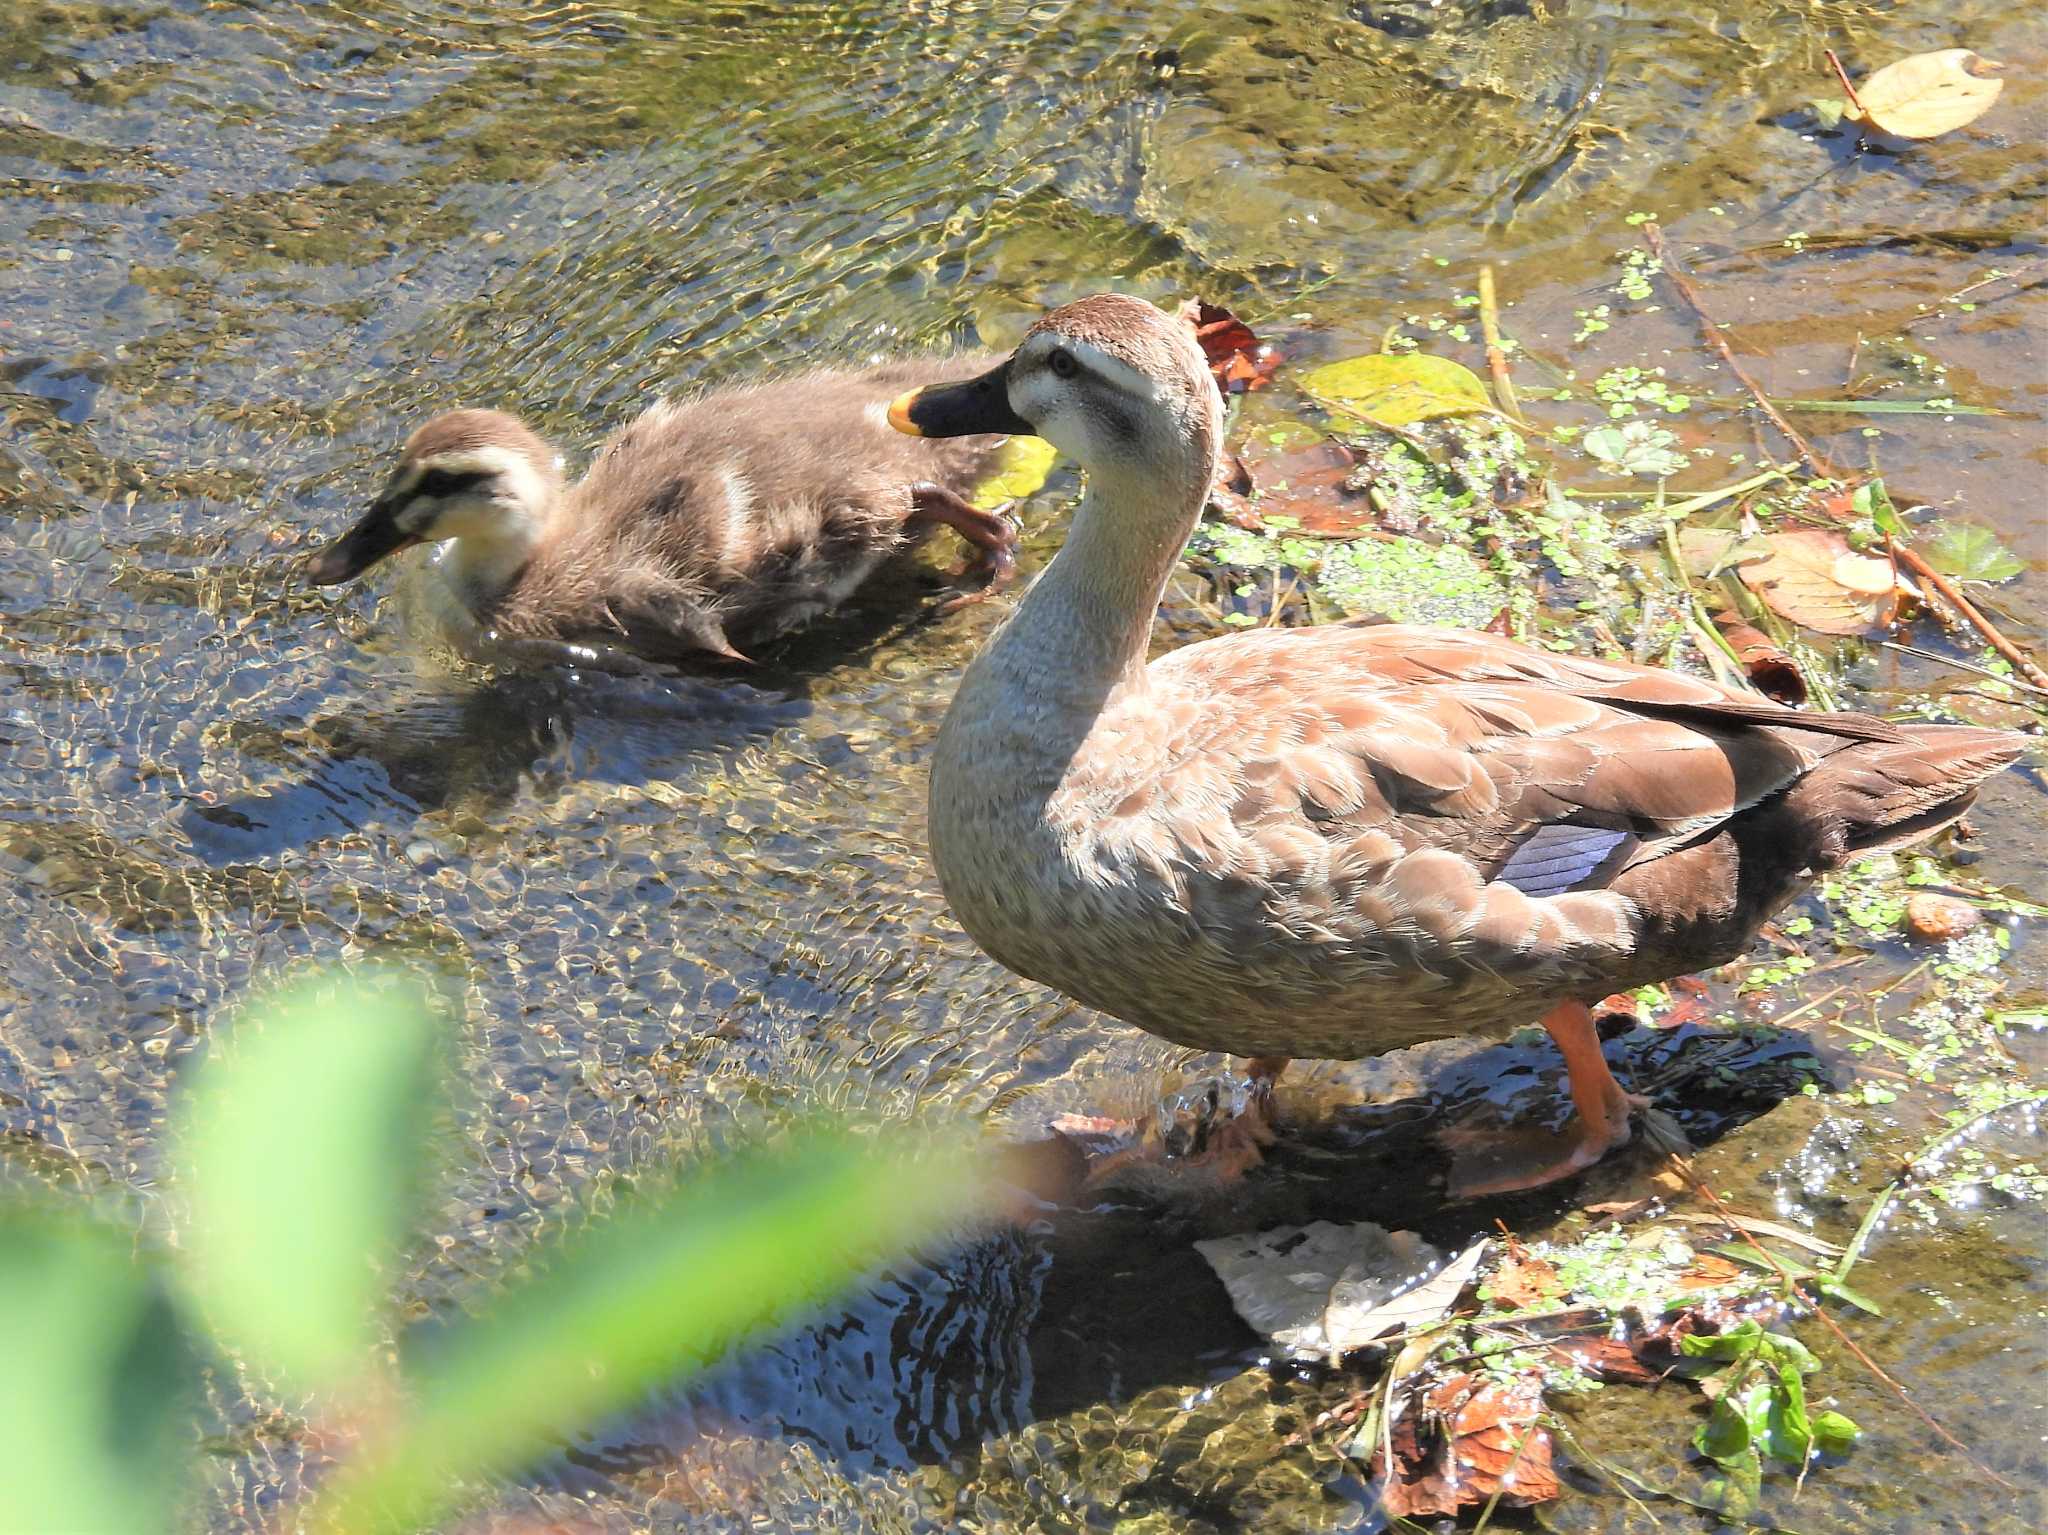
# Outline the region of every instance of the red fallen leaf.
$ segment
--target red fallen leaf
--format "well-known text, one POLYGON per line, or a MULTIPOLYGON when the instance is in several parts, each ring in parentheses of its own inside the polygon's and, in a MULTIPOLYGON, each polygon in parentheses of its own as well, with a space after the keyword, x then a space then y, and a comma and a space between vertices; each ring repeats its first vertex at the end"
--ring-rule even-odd
POLYGON ((1555 1499, 1562 1491, 1553 1464, 1554 1445, 1550 1432, 1540 1424, 1542 1380, 1534 1371, 1506 1383, 1467 1373, 1451 1377, 1410 1401, 1389 1431, 1394 1461, 1389 1466, 1384 1449, 1374 1458, 1384 1509, 1395 1517, 1433 1517, 1499 1498, 1506 1506, 1525 1507, 1555 1499))
POLYGON ((1194 330, 1220 391, 1224 396, 1253 391, 1269 383, 1282 358, 1276 349, 1259 341, 1252 329, 1227 310, 1199 299, 1184 300, 1178 313, 1194 330))
POLYGON ((1314 537, 1344 539, 1375 530, 1379 515, 1365 491, 1350 486, 1357 458, 1343 443, 1327 438, 1281 446, 1254 433, 1238 447, 1238 460, 1258 496, 1245 507, 1251 521, 1242 521, 1227 510, 1226 515, 1250 528, 1280 528, 1314 537))
POLYGON ((1674 999, 1669 1005, 1659 1011, 1651 1021, 1651 1026, 1658 1029, 1673 1029, 1705 1020, 1710 1012, 1707 1003, 1703 998, 1688 996, 1674 999))
POLYGON ((1752 684, 1774 701, 1793 707, 1804 706, 1808 698, 1807 686, 1794 661, 1768 635, 1728 613, 1715 615, 1715 622, 1752 684))
POLYGON ((1857 515, 1854 505, 1855 486, 1846 485, 1812 493, 1807 497, 1807 506, 1812 510, 1844 522, 1853 521, 1857 515))
POLYGON ((1553 1346, 1552 1352, 1594 1378, 1608 1382, 1626 1384, 1654 1384, 1662 1378, 1661 1374, 1644 1363, 1626 1340, 1606 1336, 1566 1340, 1553 1346))

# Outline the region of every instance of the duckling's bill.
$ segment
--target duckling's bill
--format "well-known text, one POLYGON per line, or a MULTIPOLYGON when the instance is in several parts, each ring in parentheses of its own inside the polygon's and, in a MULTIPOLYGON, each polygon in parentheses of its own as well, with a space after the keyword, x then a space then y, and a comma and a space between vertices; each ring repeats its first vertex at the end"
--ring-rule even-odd
POLYGON ((900 394, 890 405, 886 416, 891 426, 908 435, 932 438, 977 435, 1033 435, 1036 428, 1016 414, 1009 403, 1006 362, 986 373, 959 383, 927 386, 900 394))
POLYGON ((307 578, 316 584, 337 584, 355 578, 383 559, 400 550, 422 542, 419 536, 402 528, 397 521, 398 504, 388 500, 379 500, 355 526, 312 559, 306 570, 307 578))

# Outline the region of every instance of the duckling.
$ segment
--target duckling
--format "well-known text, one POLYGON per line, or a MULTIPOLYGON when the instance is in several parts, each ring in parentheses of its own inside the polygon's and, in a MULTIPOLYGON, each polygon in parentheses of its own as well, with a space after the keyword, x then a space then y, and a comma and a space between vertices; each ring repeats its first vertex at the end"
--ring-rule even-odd
POLYGON ((1035 432, 1081 463, 1087 486, 1063 547, 963 677, 935 745, 930 778, 930 851, 951 910, 984 951, 1014 971, 1180 1045, 1248 1056, 1264 1085, 1294 1056, 1358 1058, 1461 1032, 1493 1033, 1538 1018, 1563 1054, 1576 1113, 1565 1134, 1516 1152, 1454 1159, 1453 1191, 1467 1196, 1533 1186, 1577 1172, 1626 1140, 1639 1098, 1623 1090, 1604 1060, 1588 1002, 1737 958, 1765 920, 1828 869, 1932 836, 1970 808, 1981 782, 2018 758, 2025 740, 2013 732, 1794 711, 1714 683, 1650 667, 1536 650, 1489 634, 1395 625, 1259 630, 1194 644, 1147 663, 1153 612, 1210 487, 1222 429, 1218 395, 1188 330, 1142 300, 1102 295, 1041 318, 1012 356, 982 377, 909 391, 890 406, 891 423, 918 436, 1035 432))
MULTIPOLYGON (((887 429, 886 402, 933 364, 898 360, 857 371, 823 371, 656 404, 604 443, 581 481, 565 487, 557 453, 523 421, 499 410, 460 409, 432 417, 409 436, 380 495, 358 524, 311 560, 308 577, 321 585, 353 579, 398 549, 439 542, 438 569, 478 624, 510 640, 603 640, 658 660, 700 652, 744 661, 743 649, 794 630, 837 607, 888 557, 944 524, 976 550, 969 569, 989 591, 1006 583, 1014 569, 1015 533, 1000 515, 973 507, 963 498, 993 464, 998 444, 915 442, 887 429)), ((965 355, 937 365, 949 377, 978 371, 989 359, 965 355)))

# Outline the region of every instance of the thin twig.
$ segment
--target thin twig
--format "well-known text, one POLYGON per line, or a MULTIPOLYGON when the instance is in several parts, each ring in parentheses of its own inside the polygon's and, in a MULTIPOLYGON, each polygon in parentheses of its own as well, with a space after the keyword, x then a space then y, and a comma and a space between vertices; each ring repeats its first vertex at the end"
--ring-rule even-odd
MULTIPOLYGON (((2017 1493, 2020 1489, 1977 1458, 1974 1453, 1927 1412, 1896 1379, 1887 1373, 1854 1342, 1822 1305, 1815 1304, 1812 1312, 1853 1356, 1921 1419, 1936 1435, 2000 1488, 2017 1493)), ((1762 1258, 1791 1291, 1796 1288, 1795 1277, 1786 1270, 1780 1260, 1737 1223, 1731 1212, 1683 1156, 1671 1152, 1670 1159, 1695 1189, 1762 1258)))
POLYGON ((1832 49, 1824 50, 1825 56, 1842 86, 1854 116, 1860 119, 1867 119, 1867 113, 1850 78, 1838 57, 1832 49))
POLYGON ((1500 331, 1494 275, 1491 265, 1481 265, 1478 281, 1479 312, 1488 368, 1501 410, 1519 426, 1527 426, 1511 378, 1500 331))
POLYGON ((1705 339, 1717 351, 1772 425, 1796 450, 1812 471, 1828 479, 1840 479, 1839 473, 1798 430, 1788 422, 1738 360, 1723 331, 1706 310, 1695 285, 1667 249, 1659 225, 1654 221, 1644 224, 1644 239, 1665 275, 1696 316, 1705 339))
POLYGON ((2001 675, 1984 667, 1917 646, 1889 640, 1879 641, 1883 648, 1975 674, 2005 686, 2048 697, 2048 689, 2014 677, 2001 675))
POLYGON ((1888 545, 1896 561, 1903 564, 1939 594, 2005 660, 2028 682, 2038 688, 2048 688, 2048 674, 2013 643, 1944 575, 1933 567, 1909 545, 1888 535, 1888 545))

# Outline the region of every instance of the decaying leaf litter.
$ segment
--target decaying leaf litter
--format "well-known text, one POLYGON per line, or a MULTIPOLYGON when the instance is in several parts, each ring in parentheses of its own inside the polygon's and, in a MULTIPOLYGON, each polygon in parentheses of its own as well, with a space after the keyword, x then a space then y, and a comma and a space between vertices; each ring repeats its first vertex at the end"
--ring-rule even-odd
MULTIPOLYGON (((1614 299, 1643 305, 1668 281, 1740 389, 1694 399, 1670 385, 1665 368, 1615 367, 1587 382, 1504 335, 1493 269, 1440 316, 1403 318, 1377 352, 1291 371, 1292 337, 1267 338, 1206 299, 1185 306, 1226 399, 1295 393, 1293 410, 1246 423, 1237 412, 1205 525, 1189 554, 1223 624, 1310 622, 1337 616, 1471 624, 1543 643, 1712 672, 1788 704, 1832 708, 1856 651, 1841 640, 1902 644, 1931 636, 1982 654, 1957 661, 1986 683, 1924 704, 1926 715, 2040 726, 2048 717, 2042 674, 1985 612, 2026 560, 1960 507, 1895 503, 1877 462, 1852 475, 1821 456, 1749 374, 1653 219, 1634 215, 1644 243, 1625 253, 1614 299), (1666 484, 1712 456, 1686 418, 1752 411, 1781 434, 1772 451, 1725 484, 1680 490, 1666 484), (1560 620, 1530 599, 1534 582, 1577 601, 1560 620), (1513 384, 1516 362, 1548 383, 1513 384)), ((1723 1204, 1680 1158, 1652 1197, 1587 1205, 1578 1237, 1525 1243, 1507 1231, 1449 1257, 1408 1232, 1326 1222, 1198 1243, 1247 1322, 1289 1356, 1357 1367, 1367 1385, 1299 1436, 1327 1436, 1374 1477, 1383 1513, 1396 1521, 1540 1506, 1560 1496, 1559 1455, 1633 1499, 1664 1499, 1732 1524, 1760 1524, 1767 1476, 1804 1479, 1854 1448, 1861 1429, 1826 1396, 1833 1381, 1791 1327, 1835 1333, 1837 1369, 1863 1366, 1989 1487, 2014 1491, 1843 1330, 1879 1310, 1850 1281, 1873 1233, 1899 1201, 1958 1203, 1987 1188, 2012 1199, 2048 1194, 2048 1178, 2027 1159, 1994 1159, 1968 1143, 1972 1130, 2043 1102, 2000 1037, 2048 1025, 2043 1009, 2001 1006, 1997 964, 2015 920, 2048 913, 1923 854, 1872 860, 1823 887, 1835 932, 1800 914, 1766 929, 1773 951, 1728 967, 1739 993, 1760 996, 1855 962, 1865 942, 1904 933, 1940 955, 1872 997, 1839 984, 1776 1020, 1843 1032, 1876 1076, 1949 1099, 1947 1130, 1870 1197, 1851 1245, 1723 1204), (1653 1486, 1581 1443, 1549 1404, 1607 1385, 1656 1386, 1669 1381, 1697 1389, 1694 1486, 1653 1486)), ((1953 131, 1991 105, 1975 56, 1959 50, 1874 76, 1859 119, 1903 138, 1953 131)), ((1677 1031, 1710 1019, 1705 986, 1691 979, 1608 1000, 1616 1014, 1677 1031)), ((1956 401, 1843 396, 1790 409, 1968 411, 1956 401)), ((1594 334, 1624 322, 1611 301, 1581 312, 1594 334)), ((1897 1092, 1866 1079, 1857 1091, 1874 1107, 1897 1092)))

